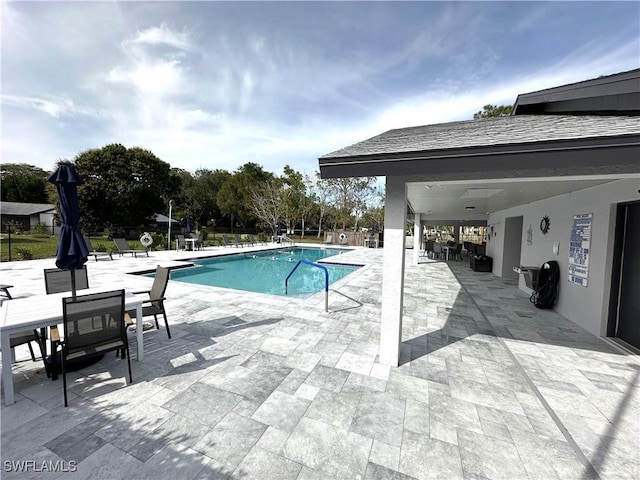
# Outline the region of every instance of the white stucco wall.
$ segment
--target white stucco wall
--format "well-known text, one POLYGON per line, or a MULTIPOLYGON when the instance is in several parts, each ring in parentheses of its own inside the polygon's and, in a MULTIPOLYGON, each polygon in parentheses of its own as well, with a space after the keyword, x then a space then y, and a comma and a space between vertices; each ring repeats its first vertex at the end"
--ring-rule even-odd
MULTIPOLYGON (((520 265, 539 266, 549 260, 557 260, 560 266, 559 298, 555 308, 557 312, 584 328, 594 335, 604 336, 606 331, 610 286, 610 281, 615 219, 615 204, 639 199, 640 182, 635 178, 619 180, 603 185, 494 213, 488 218, 488 226, 493 225, 495 234, 487 244, 487 254, 494 258, 493 271, 498 276, 502 270, 502 258, 500 253, 503 249, 505 218, 523 215, 523 226, 520 265), (589 261, 588 285, 584 287, 568 282, 568 248, 574 214, 592 213, 591 251, 589 261), (540 221, 545 214, 550 218, 550 230, 544 236, 539 227, 540 221), (527 245, 527 231, 530 225, 532 230, 532 245, 527 245), (559 255, 554 255, 552 251, 554 242, 559 242, 559 255)), ((530 293, 521 274, 518 288, 530 293)))

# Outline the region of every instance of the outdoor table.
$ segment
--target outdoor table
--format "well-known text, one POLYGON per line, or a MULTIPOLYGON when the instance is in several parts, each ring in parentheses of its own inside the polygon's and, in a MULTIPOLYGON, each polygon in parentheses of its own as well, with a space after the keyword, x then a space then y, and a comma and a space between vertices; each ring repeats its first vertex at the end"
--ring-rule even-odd
POLYGON ((450 246, 444 245, 443 245, 441 246, 442 250, 446 252, 446 261, 450 260, 449 259, 449 255, 450 249, 455 248, 450 246))
MULTIPOLYGON (((5 398, 5 406, 15 403, 12 370, 12 358, 10 344, 10 335, 27 330, 42 328, 63 323, 63 313, 62 298, 71 297, 70 292, 56 294, 40 295, 14 299, 10 301, 3 302, 0 308, 0 342, 2 365, 2 376, 5 398)), ((137 361, 143 361, 143 329, 142 304, 147 295, 136 295, 131 292, 125 292, 125 310, 136 309, 137 361)), ((105 290, 89 289, 81 291, 81 295, 100 292, 105 290)))
POLYGON ((195 238, 185 238, 185 245, 186 245, 190 243, 191 245, 190 249, 191 251, 195 251, 195 244, 197 239, 195 238))

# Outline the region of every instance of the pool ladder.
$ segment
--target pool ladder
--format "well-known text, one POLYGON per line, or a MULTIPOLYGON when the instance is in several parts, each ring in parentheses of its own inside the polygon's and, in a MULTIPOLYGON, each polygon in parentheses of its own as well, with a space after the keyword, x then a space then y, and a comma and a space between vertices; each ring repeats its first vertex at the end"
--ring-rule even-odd
POLYGON ((325 312, 328 312, 328 294, 329 278, 328 269, 324 266, 304 259, 300 259, 288 275, 285 280, 285 294, 288 294, 288 281, 289 279, 301 264, 304 264, 319 268, 324 271, 325 279, 325 312))

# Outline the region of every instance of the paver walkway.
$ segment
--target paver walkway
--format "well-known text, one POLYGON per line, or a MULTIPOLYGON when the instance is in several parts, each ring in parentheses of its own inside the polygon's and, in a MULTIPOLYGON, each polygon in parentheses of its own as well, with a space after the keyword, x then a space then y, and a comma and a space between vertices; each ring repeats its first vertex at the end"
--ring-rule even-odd
MULTIPOLYGON (((69 408, 64 409, 60 382, 47 381, 36 363, 23 361, 16 370, 16 404, 1 409, 3 479, 26 476, 7 467, 21 460, 34 460, 36 465, 74 465, 75 473, 30 472, 25 478, 158 479, 449 479, 460 478, 551 479, 639 479, 640 397, 638 359, 591 335, 554 312, 535 308, 513 282, 469 270, 467 262, 438 262, 422 259, 420 266, 407 265, 401 366, 393 369, 377 363, 381 290, 382 250, 357 249, 339 257, 342 262, 367 264, 338 283, 330 296, 330 314, 323 313, 323 294, 300 300, 169 282, 167 307, 173 338, 169 340, 164 329, 145 333, 145 361, 132 363, 135 384, 125 385, 126 363, 110 356, 93 366, 73 374, 69 408)), ((121 259, 87 264, 92 286, 120 285, 129 288, 145 288, 152 280, 123 273, 181 261, 179 257, 153 253, 151 259, 121 259)), ((14 283, 16 294, 42 293, 42 262, 0 263, 0 272, 14 283)))

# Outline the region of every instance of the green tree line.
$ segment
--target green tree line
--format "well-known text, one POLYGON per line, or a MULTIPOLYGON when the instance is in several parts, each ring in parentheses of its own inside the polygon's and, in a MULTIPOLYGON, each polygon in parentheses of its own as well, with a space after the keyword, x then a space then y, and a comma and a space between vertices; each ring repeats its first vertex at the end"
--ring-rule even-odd
MULTIPOLYGON (((382 229, 382 196, 375 177, 321 180, 318 173, 308 176, 287 165, 280 174, 267 171, 258 163, 248 162, 231 172, 223 169, 199 169, 194 172, 173 168, 150 151, 139 147, 126 148, 118 143, 79 153, 71 162, 84 182, 78 189, 82 226, 87 231, 114 226, 141 226, 152 222, 154 214, 161 213, 168 214, 169 201, 173 200, 173 219, 184 219, 189 214, 196 229, 209 226, 261 230, 274 234, 278 228, 298 231, 317 230, 318 237, 323 229, 356 229, 361 226, 382 229)), ((26 164, 3 164, 0 170, 2 185, 2 201, 57 204, 56 189, 46 181, 51 172, 26 164)))

